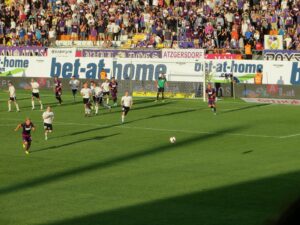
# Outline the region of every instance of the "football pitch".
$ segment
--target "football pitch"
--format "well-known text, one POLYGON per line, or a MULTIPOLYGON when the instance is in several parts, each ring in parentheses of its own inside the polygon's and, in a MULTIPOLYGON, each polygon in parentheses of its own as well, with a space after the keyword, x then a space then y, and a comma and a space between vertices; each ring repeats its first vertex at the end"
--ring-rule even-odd
POLYGON ((290 106, 245 103, 239 100, 226 99, 218 102, 218 115, 214 115, 202 100, 167 100, 163 103, 147 98, 135 98, 133 108, 129 113, 124 124, 120 123, 121 107, 113 108, 111 112, 102 108, 99 116, 84 117, 83 105, 80 96, 74 104, 70 94, 66 90, 63 96, 64 104, 57 107, 53 93, 45 91, 41 93, 44 106, 52 105, 55 116, 53 134, 49 135, 49 141, 44 140, 42 119, 40 110, 31 111, 31 95, 29 91, 17 91, 17 97, 22 112, 7 112, 7 93, 0 93, 0 224, 5 225, 192 225, 257 225, 273 219, 293 200, 300 194, 300 115, 300 107, 290 106), (18 123, 23 122, 26 117, 30 117, 37 128, 32 134, 33 140, 30 155, 25 155, 22 148, 21 131, 13 132, 18 123), (177 138, 176 144, 171 144, 168 139, 173 136, 177 138))

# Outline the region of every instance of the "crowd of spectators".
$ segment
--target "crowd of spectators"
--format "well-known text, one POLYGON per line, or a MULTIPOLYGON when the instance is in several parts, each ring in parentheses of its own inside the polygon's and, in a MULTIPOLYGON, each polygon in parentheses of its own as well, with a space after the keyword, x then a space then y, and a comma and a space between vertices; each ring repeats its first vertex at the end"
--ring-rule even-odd
POLYGON ((54 45, 56 40, 66 36, 73 40, 82 40, 103 41, 103 47, 112 47, 112 41, 122 41, 131 40, 135 34, 144 34, 145 38, 136 42, 132 42, 130 47, 139 48, 153 48, 161 46, 173 48, 187 48, 224 49, 263 50, 264 34, 283 35, 284 48, 300 50, 300 0, 174 0, 0 0, 0 44, 16 46, 47 46, 54 45))

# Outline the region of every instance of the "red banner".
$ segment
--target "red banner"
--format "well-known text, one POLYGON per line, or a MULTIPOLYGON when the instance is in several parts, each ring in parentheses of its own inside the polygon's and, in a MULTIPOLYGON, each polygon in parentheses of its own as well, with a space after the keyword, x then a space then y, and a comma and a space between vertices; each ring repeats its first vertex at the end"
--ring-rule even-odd
POLYGON ((240 54, 221 54, 215 53, 213 54, 205 54, 205 59, 242 59, 242 55, 240 54))

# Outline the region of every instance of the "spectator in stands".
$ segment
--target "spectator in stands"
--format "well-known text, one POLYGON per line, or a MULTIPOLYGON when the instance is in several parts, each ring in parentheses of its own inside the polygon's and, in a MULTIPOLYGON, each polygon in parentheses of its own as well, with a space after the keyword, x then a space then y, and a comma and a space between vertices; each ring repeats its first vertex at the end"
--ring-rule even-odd
POLYGON ((32 0, 28 1, 22 0, 12 0, 0 4, 0 44, 6 42, 13 45, 55 45, 54 38, 68 40, 87 40, 89 34, 97 40, 106 41, 105 45, 113 41, 119 41, 121 36, 125 35, 129 38, 134 38, 135 34, 143 33, 149 40, 134 40, 134 46, 147 47, 160 47, 164 41, 164 47, 172 47, 177 46, 187 48, 242 48, 241 42, 253 42, 252 47, 256 47, 256 43, 263 44, 263 35, 270 34, 284 36, 285 48, 290 49, 299 49, 300 19, 300 0, 284 0, 280 1, 262 0, 237 0, 233 1, 209 0, 193 0, 189 1, 177 0, 139 0, 120 0, 116 1, 108 0, 47 0, 32 0), (152 34, 155 40, 151 41, 152 34), (172 32, 172 38, 169 37, 172 32))

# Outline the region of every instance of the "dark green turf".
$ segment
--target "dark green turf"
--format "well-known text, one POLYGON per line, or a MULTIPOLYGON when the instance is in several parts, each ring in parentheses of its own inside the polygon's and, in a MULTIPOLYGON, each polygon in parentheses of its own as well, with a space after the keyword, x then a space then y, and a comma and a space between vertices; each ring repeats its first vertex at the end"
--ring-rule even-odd
MULTIPOLYGON (((102 109, 99 116, 84 119, 81 99, 74 105, 68 92, 63 96, 65 105, 53 107, 55 115, 54 132, 48 141, 44 140, 40 110, 31 111, 30 92, 17 92, 22 113, 8 113, 6 103, 7 93, 0 93, 0 206, 0 225, 29 225, 33 224, 48 225, 191 225, 258 225, 274 217, 300 193, 300 150, 299 106, 287 106, 246 104, 240 101, 226 100, 218 101, 218 115, 214 116, 201 100, 168 100, 164 103, 154 103, 152 99, 135 99, 134 109, 129 113, 126 124, 120 126, 120 108, 114 108, 111 113, 102 109), (31 117, 38 129, 33 135, 32 153, 27 157, 24 153, 21 146, 20 132, 13 131, 16 125, 27 117, 31 117), (176 136, 177 144, 169 144, 170 136, 176 136)), ((55 103, 52 93, 42 92, 44 104, 55 103)))

